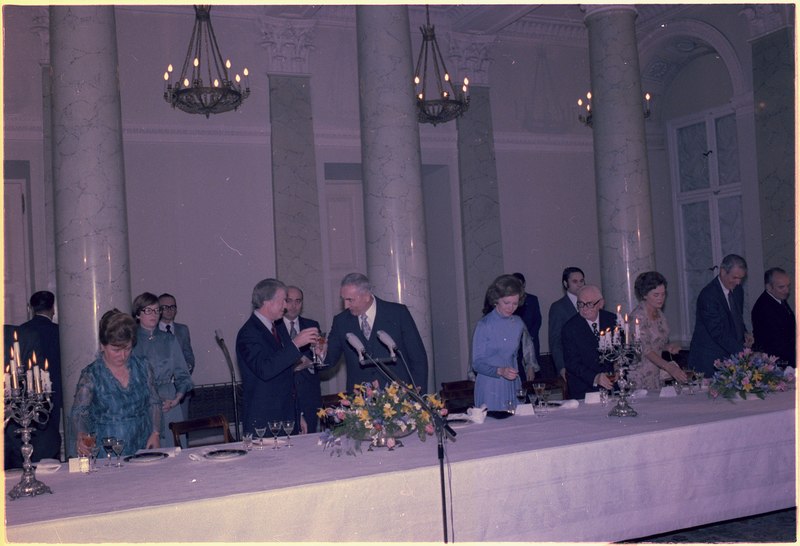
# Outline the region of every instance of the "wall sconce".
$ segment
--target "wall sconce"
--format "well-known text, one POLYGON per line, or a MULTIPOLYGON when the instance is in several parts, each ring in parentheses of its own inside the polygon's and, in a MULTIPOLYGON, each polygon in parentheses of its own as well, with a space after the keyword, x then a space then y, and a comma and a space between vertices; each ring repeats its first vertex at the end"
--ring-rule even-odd
MULTIPOLYGON (((581 123, 590 128, 592 127, 592 105, 591 103, 592 95, 591 91, 586 93, 586 99, 579 98, 577 102, 579 109, 578 119, 581 123)), ((651 113, 650 104, 651 96, 649 92, 644 93, 644 100, 645 102, 643 110, 643 118, 648 119, 651 113)))

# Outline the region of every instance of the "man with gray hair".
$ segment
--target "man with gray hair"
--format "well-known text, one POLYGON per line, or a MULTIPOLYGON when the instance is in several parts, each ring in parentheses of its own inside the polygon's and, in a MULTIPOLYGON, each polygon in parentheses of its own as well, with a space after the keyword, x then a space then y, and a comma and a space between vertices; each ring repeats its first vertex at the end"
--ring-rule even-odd
POLYGON ((695 326, 691 342, 688 363, 689 367, 701 372, 707 377, 713 375, 715 359, 724 359, 752 345, 753 341, 752 335, 746 330, 743 320, 744 293, 741 285, 747 274, 747 264, 743 257, 730 253, 721 262, 719 275, 703 288, 697 298, 695 326))
POLYGON ((328 347, 325 363, 334 366, 344 353, 347 373, 347 389, 352 389, 354 385, 377 380, 383 386, 388 380, 377 367, 364 360, 347 341, 347 334, 354 334, 372 357, 384 359, 396 352, 396 362, 390 363, 390 368, 401 381, 414 384, 425 393, 427 389, 428 365, 426 350, 413 318, 405 305, 385 301, 374 296, 369 279, 361 273, 350 273, 341 280, 340 295, 345 309, 334 317, 328 339, 328 347), (379 338, 378 332, 385 332, 397 346, 390 349, 379 338))
POLYGON ((319 335, 318 328, 307 328, 300 330, 294 338, 290 338, 285 328, 276 328, 276 324, 283 317, 287 295, 286 284, 276 279, 264 279, 254 286, 251 300, 253 312, 239 331, 236 340, 236 354, 242 380, 243 394, 243 408, 242 417, 244 434, 252 433, 256 427, 266 427, 269 420, 289 420, 295 418, 294 394, 294 367, 302 355, 299 348, 317 342, 319 335))

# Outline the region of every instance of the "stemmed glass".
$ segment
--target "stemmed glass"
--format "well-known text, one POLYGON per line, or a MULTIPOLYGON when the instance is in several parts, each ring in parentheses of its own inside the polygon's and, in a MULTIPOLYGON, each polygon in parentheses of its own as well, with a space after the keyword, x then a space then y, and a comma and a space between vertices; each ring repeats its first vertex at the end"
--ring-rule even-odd
POLYGON ((277 440, 278 435, 282 429, 282 421, 269 421, 268 423, 269 429, 272 434, 274 438, 274 445, 272 449, 279 449, 278 441, 277 440))
POLYGON ((113 445, 116 440, 114 436, 102 437, 102 446, 106 453, 106 462, 104 466, 107 467, 110 465, 111 457, 113 450, 113 445))
POLYGON ((95 442, 90 448, 90 472, 98 472, 97 465, 97 457, 100 451, 100 447, 95 442))
POLYGON ((266 433, 267 427, 265 424, 260 426, 254 422, 254 430, 258 438, 259 442, 259 450, 264 450, 263 443, 263 437, 266 433))
POLYGON ((290 436, 293 430, 296 422, 292 419, 288 420, 282 421, 282 426, 285 433, 287 437, 287 443, 286 447, 292 447, 290 440, 290 436))
POLYGON ((520 387, 522 388, 517 389, 516 394, 517 399, 520 405, 524 404, 526 400, 527 396, 527 389, 524 387, 520 387))
POLYGON ((121 455, 124 449, 125 445, 124 440, 118 438, 112 443, 112 448, 117 458, 117 462, 115 466, 118 468, 125 466, 121 462, 121 455))
POLYGON ((327 341, 326 332, 320 331, 319 334, 317 343, 312 345, 312 352, 313 356, 312 361, 316 369, 317 368, 322 368, 326 367, 323 361, 321 356, 318 354, 316 349, 319 348, 320 352, 324 355, 326 351, 325 348, 327 341))
POLYGON ((550 391, 545 388, 542 392, 541 396, 542 398, 543 409, 543 413, 547 413, 548 411, 547 407, 550 395, 550 391))
POLYGON ((537 402, 537 406, 541 408, 543 403, 544 395, 547 386, 543 383, 534 383, 534 391, 536 396, 537 402))

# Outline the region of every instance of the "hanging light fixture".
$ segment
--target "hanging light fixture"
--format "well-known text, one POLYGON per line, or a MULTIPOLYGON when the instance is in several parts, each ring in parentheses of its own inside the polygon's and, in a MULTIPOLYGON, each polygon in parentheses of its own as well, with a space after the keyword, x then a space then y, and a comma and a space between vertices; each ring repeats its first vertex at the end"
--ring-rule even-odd
POLYGON ((429 9, 426 5, 426 24, 420 28, 423 39, 414 74, 414 80, 419 122, 433 124, 444 123, 462 115, 468 109, 469 103, 468 89, 469 81, 465 76, 460 89, 456 89, 446 68, 443 57, 436 39, 434 28, 430 23, 429 9))
POLYGON ((174 83, 170 83, 174 65, 169 65, 163 76, 165 83, 164 99, 174 107, 191 114, 203 114, 208 118, 212 113, 217 114, 237 109, 250 93, 248 68, 243 68, 244 90, 241 76, 237 73, 232 81, 229 76, 231 65, 230 60, 223 60, 210 19, 210 5, 196 5, 195 10, 195 21, 185 60, 179 77, 174 83))
MULTIPOLYGON (((580 122, 590 128, 592 127, 592 103, 591 105, 592 94, 590 90, 586 95, 586 99, 579 98, 577 102, 579 109, 579 113, 578 118, 580 122)), ((646 120, 651 115, 650 104, 651 96, 649 92, 645 92, 644 97, 645 103, 643 112, 643 116, 646 120)))

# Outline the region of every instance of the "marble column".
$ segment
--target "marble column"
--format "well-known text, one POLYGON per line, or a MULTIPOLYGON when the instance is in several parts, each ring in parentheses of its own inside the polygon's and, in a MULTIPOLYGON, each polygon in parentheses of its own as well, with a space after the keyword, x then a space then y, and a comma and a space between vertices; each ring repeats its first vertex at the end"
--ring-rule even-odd
MULTIPOLYGON (((129 312, 131 303, 120 101, 114 6, 82 6, 78 7, 50 7, 50 36, 52 71, 53 179, 54 185, 57 279, 57 294, 60 324, 65 415, 69 415, 80 371, 95 358, 98 346, 98 322, 103 313, 114 307, 129 312)), ((68 426, 66 442, 67 454, 74 453, 74 438, 68 426)))
MULTIPOLYGON (((362 156, 362 179, 364 184, 365 224, 368 275, 378 296, 405 304, 409 307, 428 351, 430 365, 431 337, 427 252, 422 194, 419 131, 413 96, 413 69, 407 6, 396 5, 374 6, 358 5, 356 10, 362 156)), ((429 372, 429 383, 434 374, 429 372)))
POLYGON ((592 98, 594 158, 602 287, 607 309, 615 308, 619 304, 628 311, 635 306, 633 287, 637 274, 655 268, 655 262, 646 141, 638 53, 634 23, 637 13, 633 6, 587 6, 585 23, 588 28, 592 98))
POLYGON ((272 178, 276 248, 276 276, 287 284, 299 286, 304 292, 304 316, 312 317, 325 323, 325 289, 323 277, 320 208, 317 180, 311 95, 311 79, 309 75, 308 59, 312 46, 313 22, 282 20, 264 17, 261 22, 262 43, 267 51, 269 90, 272 178))
POLYGON ((793 32, 792 28, 784 28, 759 37, 751 42, 753 63, 753 79, 759 200, 761 215, 762 248, 764 268, 781 267, 791 274, 795 272, 795 115, 794 83, 795 79, 793 32))

